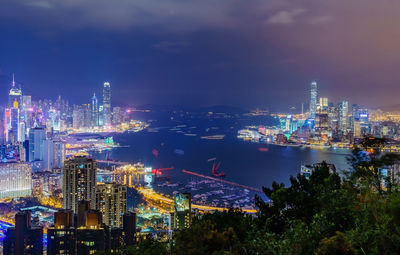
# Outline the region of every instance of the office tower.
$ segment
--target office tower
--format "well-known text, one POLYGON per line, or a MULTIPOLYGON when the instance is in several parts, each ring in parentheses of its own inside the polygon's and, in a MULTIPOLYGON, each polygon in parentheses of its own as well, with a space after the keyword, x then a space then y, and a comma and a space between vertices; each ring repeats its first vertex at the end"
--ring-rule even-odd
POLYGON ((51 170, 57 168, 62 168, 64 164, 65 156, 65 143, 59 140, 47 139, 43 141, 43 153, 44 169, 49 170, 51 170))
POLYGON ((311 84, 311 88, 310 93, 311 97, 310 98, 310 117, 311 119, 315 119, 316 110, 317 106, 318 93, 317 89, 317 85, 316 81, 313 81, 311 84))
POLYGON ((18 139, 18 133, 19 117, 20 119, 19 113, 20 113, 18 100, 16 98, 15 100, 12 107, 10 109, 10 116, 9 133, 9 137, 8 142, 13 143, 15 143, 18 139))
POLYGON ((292 117, 291 115, 287 115, 285 125, 285 131, 286 131, 290 133, 290 129, 292 121, 292 117))
POLYGON ((18 142, 22 142, 26 140, 25 133, 26 128, 25 126, 25 122, 21 121, 18 124, 18 135, 17 140, 18 142))
POLYGON ((63 197, 64 209, 70 209, 77 213, 78 207, 78 202, 86 200, 91 202, 91 208, 95 208, 95 194, 96 176, 97 164, 95 160, 82 156, 78 156, 65 160, 64 165, 63 172, 64 176, 63 181, 63 197))
POLYGON ((54 108, 52 107, 51 106, 48 112, 48 123, 47 128, 48 126, 51 131, 60 131, 61 127, 60 118, 60 112, 54 108))
POLYGON ((32 115, 33 111, 32 104, 31 96, 22 96, 22 103, 20 113, 20 120, 24 122, 25 124, 25 133, 26 135, 26 130, 27 128, 31 128, 33 125, 32 115))
POLYGON ((126 246, 133 245, 136 243, 135 235, 136 231, 136 213, 132 212, 128 212, 123 215, 123 225, 124 239, 124 243, 126 246))
POLYGON ((341 130, 343 132, 345 132, 348 128, 348 103, 347 101, 343 101, 338 103, 338 112, 339 130, 341 130))
POLYGON ((74 214, 72 210, 60 210, 54 214, 54 225, 48 229, 47 238, 47 255, 73 255, 77 254, 76 247, 76 229, 74 225, 74 214))
POLYGON ((102 213, 103 217, 103 221, 107 226, 111 228, 122 227, 123 223, 123 216, 126 211, 127 193, 127 187, 123 185, 112 183, 104 183, 96 186, 96 210, 98 210, 102 213))
POLYGON ((103 124, 106 126, 110 126, 111 124, 111 89, 110 84, 109 82, 105 82, 103 86, 103 124))
POLYGON ((43 145, 46 138, 46 132, 44 128, 40 127, 36 127, 31 129, 30 128, 29 137, 29 154, 28 156, 29 162, 38 161, 43 161, 44 155, 44 149, 43 145))
POLYGON ((73 128, 75 129, 79 129, 85 127, 87 127, 85 121, 85 107, 83 106, 74 105, 73 114, 72 113, 73 123, 73 128))
POLYGON ((24 211, 18 212, 15 216, 15 227, 9 228, 7 229, 6 236, 3 242, 3 255, 43 255, 43 228, 39 226, 35 226, 31 221, 31 215, 30 211, 24 211))
POLYGON ((92 116, 91 105, 89 104, 83 104, 82 106, 84 117, 84 124, 83 126, 87 128, 91 126, 92 120, 92 116))
POLYGON ((65 144, 63 141, 59 140, 53 140, 53 162, 52 167, 53 169, 57 168, 61 168, 65 165, 64 164, 66 153, 65 148, 65 144))
POLYGON ((122 111, 120 107, 113 107, 113 117, 112 121, 114 125, 118 125, 122 123, 123 115, 122 111))
POLYGON ((369 113, 368 109, 359 109, 359 117, 360 123, 366 124, 369 123, 369 113))
POLYGON ((353 104, 352 107, 352 119, 355 120, 359 120, 359 108, 358 104, 353 104))
POLYGON ((328 138, 332 136, 332 134, 329 121, 329 111, 328 102, 327 98, 320 98, 320 103, 317 108, 316 116, 315 121, 315 135, 323 140, 327 141, 328 138))
POLYGON ((104 117, 103 114, 103 105, 99 105, 98 109, 99 107, 98 113, 99 111, 98 115, 99 117, 98 124, 99 126, 103 126, 104 125, 103 118, 104 117))
POLYGON ((9 91, 8 103, 8 107, 11 108, 14 106, 14 102, 17 101, 18 105, 21 105, 21 102, 22 92, 20 88, 16 86, 15 79, 14 80, 14 75, 13 73, 13 78, 10 90, 9 91))
POLYGON ((329 106, 328 99, 327 97, 322 97, 320 98, 319 99, 319 104, 320 110, 325 111, 327 111, 329 106))
POLYGON ((53 152, 54 154, 53 146, 53 142, 51 139, 47 139, 43 141, 43 169, 46 170, 51 171, 52 167, 53 159, 53 152))
POLYGON ((5 142, 5 133, 6 135, 5 126, 5 118, 4 120, 5 115, 3 114, 4 112, 4 110, 1 106, 0 108, 0 144, 4 144, 5 142))
POLYGON ((174 214, 174 228, 178 230, 181 230, 190 226, 192 220, 191 209, 191 194, 189 193, 177 193, 175 197, 174 214))
POLYGON ((99 114, 98 101, 96 95, 94 94, 91 100, 91 126, 93 127, 97 127, 99 124, 99 114))
POLYGON ((32 166, 27 163, 11 162, 13 163, 0 163, 0 198, 11 198, 29 196, 31 195, 31 182, 32 166))
POLYGON ((25 141, 23 142, 18 144, 18 153, 19 155, 18 160, 21 162, 26 162, 26 153, 27 151, 25 145, 24 146, 25 141))
POLYGON ((353 127, 353 132, 354 138, 361 138, 361 128, 360 121, 358 120, 354 120, 353 127))

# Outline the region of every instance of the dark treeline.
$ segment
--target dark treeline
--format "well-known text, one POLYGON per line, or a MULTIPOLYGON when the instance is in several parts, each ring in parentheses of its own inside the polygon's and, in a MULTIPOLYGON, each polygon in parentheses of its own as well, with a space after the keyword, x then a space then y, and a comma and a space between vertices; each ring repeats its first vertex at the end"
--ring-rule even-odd
POLYGON ((120 254, 174 254, 178 255, 225 254, 319 254, 323 255, 334 254, 400 254, 400 204, 399 179, 395 171, 389 171, 389 174, 383 174, 382 169, 389 168, 400 162, 400 155, 380 152, 385 140, 367 137, 360 147, 354 147, 351 159, 352 169, 346 172, 342 178, 336 173, 329 173, 328 166, 324 163, 312 173, 308 179, 303 176, 291 177, 289 187, 274 182, 271 188, 263 188, 264 193, 272 200, 268 204, 257 197, 256 202, 259 211, 257 217, 247 215, 238 210, 208 214, 194 221, 190 228, 176 233, 170 242, 164 243, 149 239, 133 247, 128 247, 120 254))

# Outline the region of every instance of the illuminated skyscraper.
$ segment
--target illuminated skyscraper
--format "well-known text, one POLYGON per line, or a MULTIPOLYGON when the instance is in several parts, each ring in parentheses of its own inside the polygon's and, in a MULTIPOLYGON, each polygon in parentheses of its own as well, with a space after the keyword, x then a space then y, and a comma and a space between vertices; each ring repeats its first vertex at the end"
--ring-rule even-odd
POLYGON ((22 93, 21 89, 17 87, 15 82, 14 75, 13 73, 13 78, 11 86, 11 89, 9 90, 8 107, 11 108, 14 106, 15 99, 16 101, 17 99, 18 105, 21 105, 21 101, 22 93))
POLYGON ((112 183, 104 183, 96 186, 96 210, 98 210, 102 213, 103 217, 103 223, 111 228, 122 227, 123 225, 123 216, 126 212, 127 194, 127 187, 123 185, 112 183))
POLYGON ((90 201, 91 205, 90 208, 95 208, 95 192, 96 178, 97 162, 93 159, 81 156, 76 156, 78 157, 71 158, 65 161, 63 171, 64 176, 63 181, 63 197, 64 209, 68 209, 72 210, 76 213, 78 209, 78 203, 81 201, 90 201))
POLYGON ((320 98, 319 99, 319 104, 320 110, 325 111, 329 110, 328 109, 329 104, 328 103, 328 98, 326 97, 322 97, 320 98))
POLYGON ((10 117, 9 134, 8 141, 12 143, 16 142, 18 139, 18 135, 19 117, 20 119, 19 112, 20 114, 19 105, 17 99, 14 99, 14 101, 13 105, 10 110, 10 117))
POLYGON ((310 107, 310 117, 311 119, 315 119, 317 105, 318 93, 317 88, 317 84, 314 80, 311 84, 311 88, 310 107))
POLYGON ((44 142, 46 138, 46 132, 44 128, 37 127, 35 128, 30 129, 29 136, 29 147, 28 156, 29 162, 38 161, 43 161, 44 157, 44 142))
POLYGON ((339 130, 340 130, 344 132, 348 129, 348 103, 347 101, 343 101, 338 103, 338 112, 339 130))
POLYGON ((109 82, 105 82, 103 86, 103 123, 106 127, 107 126, 111 125, 111 89, 110 84, 109 82))
POLYGON ((113 107, 113 118, 112 120, 114 125, 117 125, 122 123, 123 115, 122 109, 119 107, 113 107))
POLYGON ((94 94, 91 101, 91 125, 92 127, 96 127, 99 126, 99 115, 98 100, 95 94, 94 94))

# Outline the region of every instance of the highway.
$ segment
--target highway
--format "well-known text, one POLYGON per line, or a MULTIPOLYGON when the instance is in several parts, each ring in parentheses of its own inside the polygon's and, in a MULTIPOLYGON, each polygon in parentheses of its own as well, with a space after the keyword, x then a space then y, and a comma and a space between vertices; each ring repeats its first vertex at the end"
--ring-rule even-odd
MULTIPOLYGON (((136 189, 137 189, 139 193, 141 193, 146 201, 147 202, 152 205, 166 212, 171 212, 173 211, 174 201, 173 199, 163 194, 155 192, 155 191, 149 188, 139 187, 132 187, 136 189)), ((192 204, 192 209, 197 209, 201 211, 226 211, 230 209, 231 208, 217 207, 209 206, 192 204)), ((257 210, 253 209, 241 208, 242 212, 254 214, 257 213, 257 210)))

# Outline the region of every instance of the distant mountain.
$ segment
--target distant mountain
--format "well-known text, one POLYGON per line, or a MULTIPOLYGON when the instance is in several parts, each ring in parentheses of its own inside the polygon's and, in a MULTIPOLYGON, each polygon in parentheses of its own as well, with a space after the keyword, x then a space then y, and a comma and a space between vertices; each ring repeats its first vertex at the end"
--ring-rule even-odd
POLYGON ((234 113, 242 113, 247 112, 247 110, 242 108, 231 106, 221 105, 202 107, 192 107, 177 105, 154 105, 148 104, 150 105, 142 105, 137 107, 137 109, 148 109, 156 111, 179 111, 181 110, 195 112, 215 112, 234 113))
POLYGON ((377 108, 383 111, 396 112, 400 112, 400 104, 392 104, 394 105, 390 105, 379 107, 377 108))

